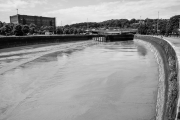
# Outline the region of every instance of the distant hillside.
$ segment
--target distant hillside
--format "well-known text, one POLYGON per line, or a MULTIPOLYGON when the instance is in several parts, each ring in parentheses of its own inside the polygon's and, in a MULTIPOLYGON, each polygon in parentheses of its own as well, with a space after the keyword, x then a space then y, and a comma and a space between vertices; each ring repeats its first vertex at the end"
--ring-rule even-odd
POLYGON ((66 27, 70 27, 81 28, 87 28, 87 25, 90 29, 91 28, 106 27, 104 28, 108 27, 112 27, 127 28, 132 27, 132 24, 136 23, 138 24, 140 20, 132 19, 131 20, 125 19, 111 19, 113 20, 109 20, 101 22, 88 22, 88 23, 86 22, 82 23, 78 23, 64 26, 66 27))

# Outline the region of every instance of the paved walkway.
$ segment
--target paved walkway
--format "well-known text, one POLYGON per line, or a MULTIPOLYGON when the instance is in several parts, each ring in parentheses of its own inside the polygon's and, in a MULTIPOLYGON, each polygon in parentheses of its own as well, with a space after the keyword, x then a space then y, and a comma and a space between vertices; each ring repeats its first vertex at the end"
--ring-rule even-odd
POLYGON ((179 61, 180 64, 180 38, 178 37, 163 37, 164 39, 169 41, 169 42, 173 44, 171 45, 174 45, 175 50, 177 54, 179 61))
POLYGON ((164 37, 162 38, 170 42, 174 47, 175 51, 176 51, 179 62, 179 66, 180 64, 180 37, 164 37))

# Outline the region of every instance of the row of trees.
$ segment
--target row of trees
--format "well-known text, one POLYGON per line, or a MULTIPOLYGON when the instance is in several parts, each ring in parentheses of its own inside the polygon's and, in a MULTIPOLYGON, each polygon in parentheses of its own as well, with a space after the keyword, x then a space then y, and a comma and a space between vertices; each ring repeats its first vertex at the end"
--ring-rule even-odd
POLYGON ((114 19, 101 22, 97 23, 98 22, 90 22, 78 23, 70 25, 60 26, 55 29, 51 26, 45 26, 39 27, 34 24, 26 25, 13 24, 11 23, 8 24, 0 22, 0 34, 5 35, 24 35, 36 33, 40 34, 44 34, 47 31, 53 31, 54 33, 61 34, 78 34, 85 33, 86 29, 87 31, 87 25, 89 29, 107 29, 111 27, 124 28, 128 28, 137 29, 139 34, 160 34, 164 35, 175 34, 180 34, 178 29, 179 27, 179 23, 180 15, 175 15, 177 16, 174 16, 169 19, 148 19, 142 20, 130 19, 132 20, 124 19, 114 19))
POLYGON ((30 34, 45 34, 45 32, 52 32, 56 34, 80 34, 85 32, 85 29, 77 28, 68 26, 64 27, 56 27, 56 29, 53 28, 55 27, 49 26, 43 26, 39 27, 34 24, 26 25, 15 24, 9 23, 4 23, 0 22, 0 34, 3 35, 15 35, 20 36, 30 34))
POLYGON ((67 27, 56 27, 56 34, 78 34, 85 33, 85 29, 78 28, 74 27, 69 27, 65 26, 67 27))
POLYGON ((139 24, 138 28, 138 32, 141 34, 155 34, 168 35, 166 36, 173 34, 179 35, 180 33, 179 28, 180 28, 179 24, 180 20, 180 15, 175 15, 177 16, 174 16, 169 19, 163 19, 157 20, 159 19, 154 20, 150 19, 146 19, 144 22, 139 24))
POLYGON ((138 23, 139 21, 140 20, 132 19, 131 20, 125 19, 111 19, 113 20, 109 20, 97 23, 98 22, 88 22, 88 23, 86 22, 82 23, 78 23, 70 25, 66 25, 65 27, 73 27, 86 29, 88 24, 89 29, 90 28, 105 28, 114 27, 127 28, 132 27, 130 26, 134 23, 138 23))
POLYGON ((54 31, 54 28, 51 26, 46 26, 38 27, 34 24, 26 25, 17 24, 9 23, 2 23, 0 20, 0 34, 3 35, 15 35, 20 36, 30 34, 39 33, 37 34, 42 34, 46 32, 47 31, 54 31))
MULTIPOLYGON (((127 28, 137 29, 139 34, 159 34, 163 35, 176 34, 180 34, 179 29, 178 31, 179 25, 179 23, 180 15, 175 15, 177 16, 174 16, 169 19, 150 19, 146 18, 145 20, 133 19, 130 20, 126 19, 114 19, 101 22, 98 23, 94 22, 89 22, 88 24, 89 28, 102 28, 106 29, 110 27, 127 28)), ((87 23, 76 23, 78 24, 73 24, 66 27, 70 27, 83 28, 81 29, 87 28, 87 23)))

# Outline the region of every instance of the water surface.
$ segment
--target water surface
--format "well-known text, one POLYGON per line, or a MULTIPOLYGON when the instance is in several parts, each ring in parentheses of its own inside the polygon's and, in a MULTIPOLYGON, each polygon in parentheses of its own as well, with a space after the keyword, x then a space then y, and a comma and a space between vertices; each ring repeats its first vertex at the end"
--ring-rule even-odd
POLYGON ((155 112, 158 78, 158 66, 154 55, 148 47, 140 40, 136 40, 132 41, 105 43, 100 43, 93 41, 70 43, 42 47, 32 48, 6 52, 4 51, 0 53, 1 72, 0 77, 0 118, 10 120, 151 120, 155 119, 155 112))

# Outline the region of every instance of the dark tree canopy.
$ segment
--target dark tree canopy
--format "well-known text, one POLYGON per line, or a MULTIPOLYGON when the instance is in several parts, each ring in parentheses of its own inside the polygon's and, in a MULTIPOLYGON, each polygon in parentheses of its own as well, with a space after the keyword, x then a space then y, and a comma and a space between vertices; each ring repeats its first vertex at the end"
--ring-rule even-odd
POLYGON ((172 32, 178 34, 179 24, 180 15, 176 15, 176 16, 171 17, 168 24, 167 25, 167 30, 170 34, 172 32))
POLYGON ((22 26, 18 24, 19 25, 15 25, 13 29, 13 31, 14 35, 18 36, 22 36, 23 34, 22 30, 22 26))
POLYGON ((28 32, 29 33, 30 30, 28 25, 23 25, 22 30, 22 31, 25 36, 28 32))

